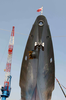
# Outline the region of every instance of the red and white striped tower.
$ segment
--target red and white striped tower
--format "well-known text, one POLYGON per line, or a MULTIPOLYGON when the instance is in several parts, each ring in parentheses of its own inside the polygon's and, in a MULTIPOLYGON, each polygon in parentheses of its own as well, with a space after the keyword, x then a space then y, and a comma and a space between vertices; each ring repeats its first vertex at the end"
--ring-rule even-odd
POLYGON ((5 82, 9 81, 8 80, 8 78, 11 74, 11 69, 12 57, 13 50, 14 42, 14 28, 16 27, 13 26, 10 38, 8 49, 8 54, 6 66, 5 72, 6 70, 5 77, 5 82))

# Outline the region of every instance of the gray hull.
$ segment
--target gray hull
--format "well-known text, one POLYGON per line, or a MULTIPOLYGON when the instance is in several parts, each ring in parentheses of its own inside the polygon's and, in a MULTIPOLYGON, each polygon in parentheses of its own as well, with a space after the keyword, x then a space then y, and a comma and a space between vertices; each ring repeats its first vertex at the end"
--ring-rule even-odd
POLYGON ((22 100, 51 100, 51 98, 52 92, 54 88, 55 74, 54 56, 53 49, 52 41, 50 32, 48 24, 46 19, 43 15, 39 15, 41 16, 38 16, 33 26, 28 39, 25 50, 23 59, 21 67, 20 79, 20 83, 19 84, 21 88, 21 96, 22 100), (34 50, 34 46, 35 42, 44 42, 45 46, 44 44, 44 51, 41 50, 43 49, 39 49, 38 52, 38 57, 35 59, 29 59, 29 55, 28 51, 33 50, 34 50), (42 24, 40 23, 41 21, 42 23, 42 24))

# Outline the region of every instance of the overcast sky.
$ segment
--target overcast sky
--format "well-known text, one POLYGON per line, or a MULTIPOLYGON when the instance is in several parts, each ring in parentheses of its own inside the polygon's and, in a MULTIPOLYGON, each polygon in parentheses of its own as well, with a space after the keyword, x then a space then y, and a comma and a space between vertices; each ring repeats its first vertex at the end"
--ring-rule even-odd
MULTIPOLYGON (((0 85, 4 85, 5 74, 4 70, 6 66, 8 51, 9 40, 10 38, 11 32, 6 31, 2 30, 1 29, 10 30, 10 31, 12 30, 12 26, 15 26, 15 32, 22 33, 20 34, 15 33, 14 47, 12 61, 12 68, 11 73, 12 77, 11 86, 12 88, 10 96, 7 100, 20 100, 21 96, 20 93, 21 93, 19 85, 19 81, 21 65, 24 51, 27 40, 33 24, 34 24, 35 21, 37 16, 41 14, 35 11, 39 8, 43 6, 43 15, 46 16, 50 29, 52 37, 54 51, 55 65, 55 75, 59 80, 61 83, 62 84, 66 87, 66 53, 66 37, 56 37, 56 38, 53 36, 65 36, 66 34, 66 0, 0 0, 0 80, 0 85), (27 35, 22 35, 25 34, 27 35)), ((51 100, 66 100, 57 82, 55 80, 55 88, 53 92, 52 91, 52 96, 51 100)), ((66 90, 64 90, 65 92, 66 94, 66 90)))

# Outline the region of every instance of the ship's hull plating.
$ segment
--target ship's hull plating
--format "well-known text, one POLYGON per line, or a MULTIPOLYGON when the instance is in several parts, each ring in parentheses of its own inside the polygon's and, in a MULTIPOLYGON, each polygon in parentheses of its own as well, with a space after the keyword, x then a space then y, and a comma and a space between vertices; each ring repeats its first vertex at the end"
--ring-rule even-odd
POLYGON ((54 88, 55 72, 54 60, 54 56, 52 42, 51 36, 48 24, 46 19, 43 15, 39 15, 41 16, 38 16, 33 26, 28 39, 25 50, 23 59, 21 68, 20 79, 21 95, 22 100, 51 100, 51 98, 52 92, 54 88), (38 49, 38 57, 35 59, 29 59, 29 55, 28 51, 34 50, 34 46, 35 42, 44 42, 44 51, 41 50, 43 49, 38 49), (42 23, 42 24, 40 23, 41 21, 42 23))

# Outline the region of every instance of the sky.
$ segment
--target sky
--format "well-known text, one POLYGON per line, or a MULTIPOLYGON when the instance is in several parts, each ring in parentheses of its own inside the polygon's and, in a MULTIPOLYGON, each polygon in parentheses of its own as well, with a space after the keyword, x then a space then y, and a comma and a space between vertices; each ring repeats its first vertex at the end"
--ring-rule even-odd
MULTIPOLYGON (((66 0, 0 0, 0 85, 4 85, 5 74, 4 70, 6 66, 8 51, 9 40, 10 38, 11 32, 7 31, 3 31, 5 30, 3 29, 12 31, 12 26, 15 26, 15 31, 14 46, 12 60, 12 64, 11 73, 12 77, 11 84, 11 92, 10 97, 6 100, 20 100, 21 96, 20 94, 21 92, 19 85, 20 72, 22 60, 25 48, 29 34, 31 30, 32 26, 33 25, 35 21, 37 16, 41 14, 40 11, 38 14, 37 9, 43 6, 43 14, 47 19, 51 33, 53 44, 54 51, 55 65, 55 76, 57 77, 61 84, 63 84, 66 88, 66 77, 65 79, 66 73, 66 37, 54 37, 57 36, 66 36, 66 0)), ((55 80, 55 87, 53 93, 52 91, 52 96, 51 100, 65 100, 65 98, 57 82, 55 80)), ((66 90, 64 88, 64 90, 66 94, 66 90)))

